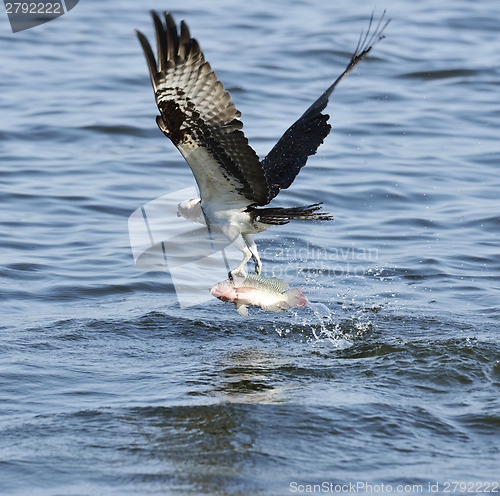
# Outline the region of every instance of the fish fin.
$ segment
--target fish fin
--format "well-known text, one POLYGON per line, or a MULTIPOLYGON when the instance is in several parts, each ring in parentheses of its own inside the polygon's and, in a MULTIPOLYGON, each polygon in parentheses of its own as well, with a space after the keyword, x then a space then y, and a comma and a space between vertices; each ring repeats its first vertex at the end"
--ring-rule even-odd
POLYGON ((303 307, 308 304, 307 299, 300 288, 292 288, 294 289, 287 290, 284 294, 285 300, 291 308, 296 308, 303 307))
POLYGON ((235 303, 236 309, 238 313, 244 317, 248 317, 248 306, 240 303, 235 303))

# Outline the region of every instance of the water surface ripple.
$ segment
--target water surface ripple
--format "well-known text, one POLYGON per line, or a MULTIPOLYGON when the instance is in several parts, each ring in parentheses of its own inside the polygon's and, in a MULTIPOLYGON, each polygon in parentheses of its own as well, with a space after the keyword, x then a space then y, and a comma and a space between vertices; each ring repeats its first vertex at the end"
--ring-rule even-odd
POLYGON ((178 20, 184 17, 242 113, 248 138, 260 155, 265 155, 284 131, 342 70, 374 5, 368 2, 246 2, 186 0, 181 6, 127 0, 85 1, 61 18, 31 30, 11 35, 5 15, 0 40, 0 169, 1 175, 0 264, 0 494, 11 495, 169 494, 176 495, 284 495, 296 484, 367 482, 373 484, 421 484, 426 495, 429 483, 498 481, 500 426, 500 266, 499 37, 500 9, 492 1, 390 2, 383 5, 392 19, 386 38, 366 61, 337 88, 328 109, 334 130, 291 188, 280 195, 277 205, 288 206, 323 201, 336 220, 328 224, 289 224, 258 236, 265 269, 303 287, 313 306, 295 314, 256 313, 247 321, 218 300, 181 311, 169 275, 140 272, 134 265, 127 232, 128 215, 148 201, 193 184, 192 176, 178 153, 155 127, 156 110, 143 56, 132 29, 152 34, 149 8, 168 8, 178 20))

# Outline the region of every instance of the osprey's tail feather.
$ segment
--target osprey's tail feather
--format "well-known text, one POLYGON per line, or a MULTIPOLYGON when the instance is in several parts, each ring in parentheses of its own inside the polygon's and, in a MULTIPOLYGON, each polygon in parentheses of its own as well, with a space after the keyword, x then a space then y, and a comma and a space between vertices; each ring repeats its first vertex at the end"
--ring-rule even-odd
POLYGON ((273 207, 267 208, 257 208, 251 210, 252 220, 261 223, 273 225, 281 225, 286 224, 292 220, 313 220, 324 221, 333 220, 333 217, 323 212, 320 212, 322 203, 318 203, 307 206, 305 206, 286 208, 273 207))

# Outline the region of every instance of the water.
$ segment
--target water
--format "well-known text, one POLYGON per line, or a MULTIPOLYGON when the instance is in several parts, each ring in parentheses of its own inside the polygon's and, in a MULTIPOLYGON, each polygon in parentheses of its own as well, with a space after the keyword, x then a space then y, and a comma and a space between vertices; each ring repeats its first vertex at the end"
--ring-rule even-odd
POLYGON ((170 494, 255 495, 307 494, 307 484, 390 484, 394 494, 433 493, 445 491, 447 481, 477 482, 454 493, 479 494, 498 478, 500 435, 500 296, 499 39, 500 7, 493 2, 385 2, 392 23, 371 57, 337 88, 329 108, 333 132, 277 204, 287 206, 323 201, 336 220, 329 224, 289 224, 257 236, 265 270, 304 288, 312 307, 286 314, 255 313, 247 320, 217 300, 180 310, 171 279, 164 273, 144 273, 134 266, 126 225, 130 213, 157 197, 194 184, 188 168, 153 123, 156 110, 143 56, 132 29, 153 35, 148 8, 170 8, 178 20, 184 17, 242 112, 247 136, 260 155, 264 155, 286 129, 342 70, 374 5, 369 2, 206 2, 186 0, 181 7, 151 2, 85 1, 57 21, 14 35, 2 15, 0 82, 1 253, 0 394, 0 495, 170 494))

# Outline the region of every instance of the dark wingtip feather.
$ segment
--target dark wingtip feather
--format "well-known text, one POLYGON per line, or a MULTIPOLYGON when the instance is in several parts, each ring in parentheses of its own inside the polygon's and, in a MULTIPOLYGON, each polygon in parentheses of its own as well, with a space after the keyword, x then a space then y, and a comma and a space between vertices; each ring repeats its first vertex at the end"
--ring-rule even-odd
POLYGON ((182 19, 179 40, 178 56, 182 59, 186 58, 189 53, 190 43, 191 36, 188 27, 186 23, 182 19))
POLYGON ((156 91, 157 66, 155 57, 152 50, 150 45, 146 37, 139 30, 135 30, 140 42, 144 52, 148 67, 152 83, 155 90, 156 91))
POLYGON ((366 32, 362 31, 355 51, 351 59, 351 64, 357 65, 357 63, 363 59, 372 49, 375 45, 385 38, 384 32, 391 20, 390 18, 386 20, 386 10, 384 10, 373 32, 370 31, 373 24, 375 13, 372 11, 366 32))
POLYGON ((165 47, 167 46, 165 29, 159 16, 155 11, 152 11, 152 15, 154 23, 155 30, 157 43, 158 63, 159 72, 163 71, 166 67, 167 55, 165 52, 165 47))
POLYGON ((164 16, 166 28, 167 46, 168 53, 167 54, 167 60, 174 60, 178 52, 178 34, 177 27, 173 18, 171 14, 167 11, 165 11, 164 16))
POLYGON ((168 28, 177 31, 177 28, 174 20, 172 15, 168 11, 164 11, 164 16, 166 24, 168 28))

